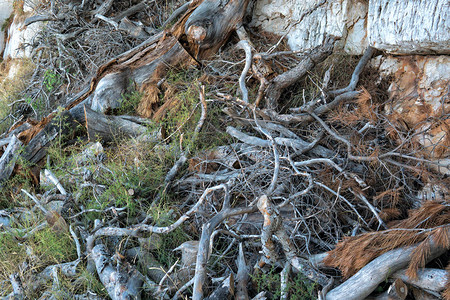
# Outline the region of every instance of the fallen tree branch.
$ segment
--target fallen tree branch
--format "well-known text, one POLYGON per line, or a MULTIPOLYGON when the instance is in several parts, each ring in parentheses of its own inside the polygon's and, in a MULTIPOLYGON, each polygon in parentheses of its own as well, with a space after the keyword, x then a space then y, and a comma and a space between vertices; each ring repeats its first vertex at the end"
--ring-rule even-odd
POLYGON ((250 45, 248 41, 246 40, 241 40, 237 45, 237 47, 245 51, 245 65, 239 79, 239 84, 242 95, 242 100, 246 103, 248 103, 248 90, 247 90, 245 82, 246 76, 251 66, 252 62, 252 53, 250 45))
POLYGON ((14 135, 12 135, 9 140, 9 143, 4 153, 0 158, 0 188, 2 187, 3 183, 9 179, 14 169, 16 162, 20 155, 20 150, 23 143, 14 135))
POLYGON ((354 91, 356 88, 357 84, 359 80, 359 77, 364 68, 372 56, 375 51, 375 49, 370 46, 365 50, 365 51, 354 71, 352 75, 352 77, 348 86, 344 88, 329 92, 332 96, 336 96, 347 92, 354 91))
POLYGON ((313 49, 307 54, 305 56, 296 67, 284 73, 279 75, 272 80, 269 84, 266 89, 266 108, 274 110, 277 106, 278 99, 280 98, 282 90, 291 85, 297 81, 302 77, 318 63, 322 62, 327 57, 331 54, 334 45, 335 39, 332 37, 327 37, 323 45, 317 47, 313 49))
POLYGON ((417 279, 413 279, 406 275, 406 269, 400 270, 391 275, 392 278, 399 279, 406 283, 427 291, 442 292, 445 288, 446 283, 449 275, 446 271, 442 269, 437 269, 428 268, 424 269, 419 269, 417 273, 417 279))
POLYGON ((249 271, 245 260, 242 243, 239 243, 239 252, 238 259, 236 263, 238 268, 238 271, 236 277, 236 282, 237 282, 235 299, 238 300, 247 300, 249 299, 247 290, 248 278, 249 271))
POLYGON ((218 213, 207 223, 203 224, 202 228, 202 232, 199 244, 195 272, 194 283, 193 300, 199 300, 203 299, 203 285, 206 281, 206 267, 210 254, 209 243, 211 235, 217 226, 227 218, 237 215, 245 214, 253 212, 257 210, 256 206, 250 207, 230 208, 230 202, 231 196, 228 190, 228 185, 221 185, 225 191, 224 202, 223 200, 222 210, 218 213))
MULTIPOLYGON (((349 279, 329 292, 326 297, 327 300, 337 300, 341 299, 358 300, 366 298, 376 287, 393 273, 407 266, 411 259, 411 255, 419 245, 423 246, 422 243, 412 246, 399 248, 385 253, 376 258, 365 266, 349 279)), ((444 253, 447 249, 437 246, 435 239, 432 235, 427 241, 430 250, 425 260, 428 261, 444 253)), ((450 229, 446 229, 446 233, 449 239, 450 237, 450 229)))
POLYGON ((257 206, 264 218, 264 224, 261 235, 261 242, 263 247, 263 251, 266 260, 273 263, 277 261, 278 256, 275 251, 275 247, 272 236, 276 235, 281 243, 287 259, 294 269, 301 273, 313 282, 316 282, 322 286, 326 286, 329 281, 325 276, 308 265, 308 261, 298 257, 295 252, 295 247, 284 229, 282 220, 277 209, 273 205, 269 198, 265 194, 259 198, 257 206))
POLYGON ((112 300, 141 299, 141 291, 144 280, 142 275, 134 268, 127 264, 127 270, 113 267, 110 263, 111 259, 106 248, 103 244, 99 244, 92 249, 92 258, 95 263, 97 272, 101 282, 102 282, 112 300))

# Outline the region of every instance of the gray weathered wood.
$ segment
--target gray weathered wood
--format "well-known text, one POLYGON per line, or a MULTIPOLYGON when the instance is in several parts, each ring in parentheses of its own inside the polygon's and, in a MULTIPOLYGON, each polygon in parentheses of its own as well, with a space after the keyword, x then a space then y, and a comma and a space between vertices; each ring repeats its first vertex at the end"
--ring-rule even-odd
POLYGON ((129 271, 125 269, 127 266, 119 267, 114 267, 111 263, 111 259, 106 248, 103 244, 99 244, 92 249, 92 259, 94 260, 99 278, 105 287, 111 299, 116 300, 134 299, 138 300, 141 299, 141 290, 143 285, 144 279, 140 273, 130 266, 128 266, 129 271))
MULTIPOLYGON (((342 299, 353 300, 360 300, 364 299, 382 282, 394 272, 407 266, 410 261, 412 252, 421 244, 399 248, 388 252, 378 257, 369 263, 349 279, 342 284, 330 291, 326 296, 326 300, 338 300, 342 299)), ((446 252, 446 250, 436 245, 435 240, 431 237, 429 241, 430 251, 426 261, 428 261, 446 252)), ((447 234, 450 239, 450 229, 447 229, 447 234)))
POLYGON ((17 160, 20 155, 21 145, 22 147, 22 143, 15 135, 11 135, 9 143, 3 155, 0 158, 0 188, 4 182, 9 179, 12 173, 15 166, 17 160))

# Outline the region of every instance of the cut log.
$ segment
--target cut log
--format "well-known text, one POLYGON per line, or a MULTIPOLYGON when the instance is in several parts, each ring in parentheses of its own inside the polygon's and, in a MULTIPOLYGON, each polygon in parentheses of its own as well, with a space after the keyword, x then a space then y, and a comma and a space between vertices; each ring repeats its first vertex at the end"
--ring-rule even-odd
POLYGON ((400 279, 396 279, 388 289, 387 291, 377 297, 376 296, 376 300, 404 300, 406 297, 408 293, 408 289, 404 282, 400 279))

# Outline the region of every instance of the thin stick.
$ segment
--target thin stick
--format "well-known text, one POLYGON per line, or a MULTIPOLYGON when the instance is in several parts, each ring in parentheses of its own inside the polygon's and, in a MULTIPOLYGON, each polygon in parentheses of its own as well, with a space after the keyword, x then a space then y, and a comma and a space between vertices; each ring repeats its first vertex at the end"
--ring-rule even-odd
POLYGON ((250 45, 248 41, 246 40, 241 40, 237 45, 237 47, 245 51, 246 58, 245 63, 245 65, 240 77, 239 82, 240 89, 242 93, 244 103, 248 103, 248 91, 245 84, 245 80, 252 63, 252 53, 250 45))
POLYGON ((352 75, 352 77, 348 86, 344 88, 330 92, 331 96, 336 96, 350 91, 354 91, 359 80, 359 77, 364 68, 375 51, 375 49, 370 46, 365 50, 365 51, 361 59, 355 69, 352 75))

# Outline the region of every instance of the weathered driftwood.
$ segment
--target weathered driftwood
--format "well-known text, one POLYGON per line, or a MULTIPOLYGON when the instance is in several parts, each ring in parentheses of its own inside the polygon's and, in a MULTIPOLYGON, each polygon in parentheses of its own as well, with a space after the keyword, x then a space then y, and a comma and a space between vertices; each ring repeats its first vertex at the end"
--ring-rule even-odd
POLYGON ((427 291, 431 291, 440 292, 444 290, 449 275, 444 269, 438 269, 428 268, 426 269, 419 269, 417 273, 417 279, 412 279, 406 275, 406 270, 400 270, 391 275, 392 278, 400 279, 407 284, 415 286, 419 288, 427 291))
MULTIPOLYGON (((342 284, 330 291, 326 296, 326 300, 335 300, 342 299, 357 300, 366 298, 376 287, 394 272, 407 266, 411 259, 411 255, 418 245, 413 245, 415 246, 404 247, 393 250, 383 254, 372 261, 364 267, 353 276, 342 284)), ((437 245, 432 235, 428 241, 430 250, 429 254, 426 259, 428 261, 444 253, 445 249, 437 245)), ((447 229, 447 233, 450 239, 450 229, 447 229)))
POLYGON ((116 267, 112 266, 111 262, 111 258, 106 248, 102 243, 93 248, 92 253, 92 258, 94 261, 99 278, 105 287, 109 295, 113 300, 126 299, 141 299, 141 291, 144 279, 138 271, 129 265, 116 267))
POLYGON ((21 145, 22 147, 22 142, 14 135, 12 135, 9 140, 9 143, 4 153, 0 158, 0 188, 4 182, 9 179, 12 173, 15 166, 16 162, 20 155, 21 145))

